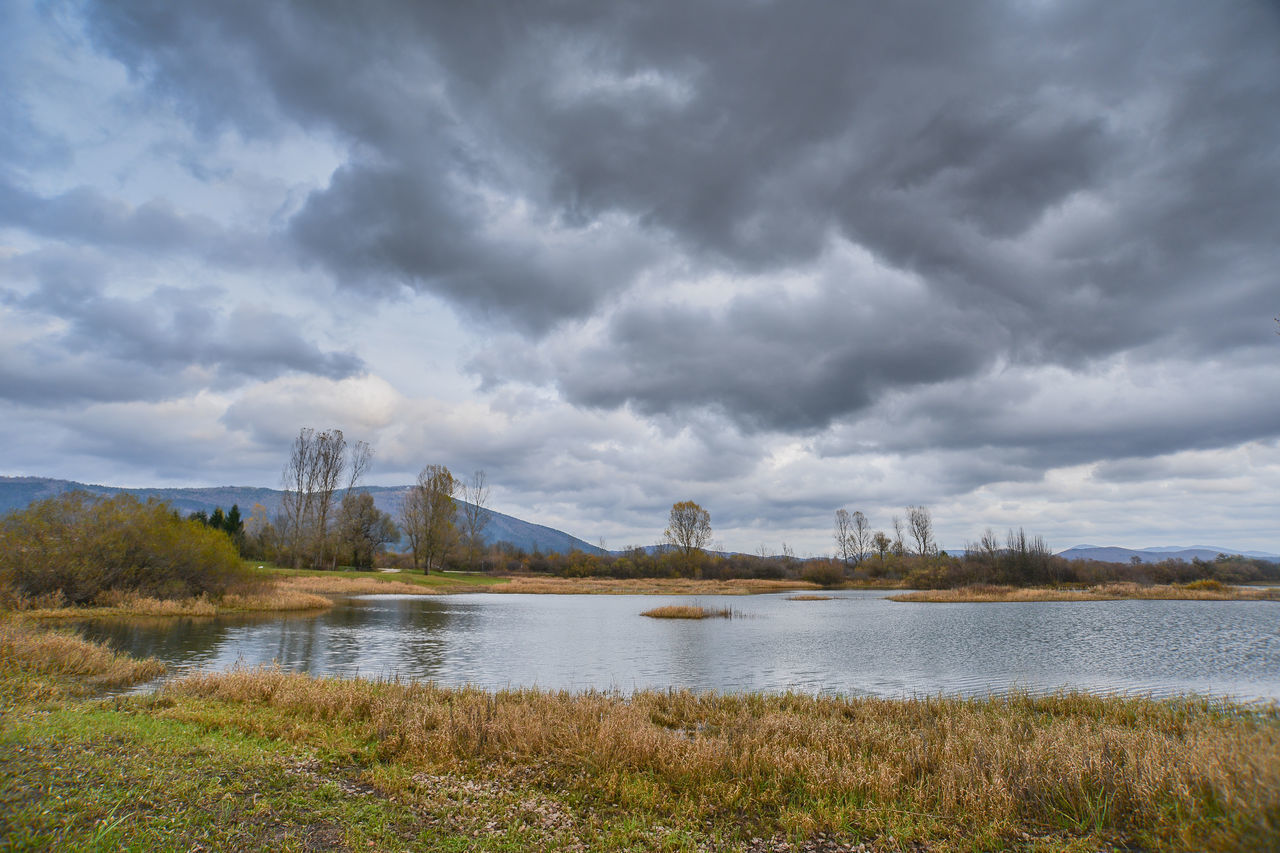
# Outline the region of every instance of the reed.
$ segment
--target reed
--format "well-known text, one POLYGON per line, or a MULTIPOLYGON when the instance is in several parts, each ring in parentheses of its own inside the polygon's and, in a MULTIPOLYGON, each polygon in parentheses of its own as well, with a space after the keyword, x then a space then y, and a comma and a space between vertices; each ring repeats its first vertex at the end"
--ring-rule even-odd
POLYGON ((1145 585, 1124 582, 1104 584, 1086 588, 1045 588, 978 585, 951 589, 918 591, 889 596, 890 600, 902 602, 1056 602, 1137 599, 1166 600, 1197 600, 1210 601, 1261 600, 1280 601, 1280 589, 1270 588, 1228 586, 1215 582, 1194 582, 1189 584, 1145 585))
POLYGON ((698 605, 667 605, 641 612, 642 616, 660 619, 693 619, 697 620, 709 618, 733 618, 737 613, 730 608, 726 607, 716 609, 703 607, 698 605))
POLYGON ((833 600, 834 596, 822 595, 801 594, 799 595, 792 595, 787 597, 787 600, 792 601, 820 601, 833 600))
POLYGON ((629 694, 502 691, 310 677, 268 669, 191 676, 167 687, 171 695, 261 708, 283 717, 268 728, 302 734, 320 724, 359 732, 376 744, 377 761, 399 763, 443 777, 517 778, 599 809, 678 826, 710 827, 747 837, 772 833, 798 840, 826 834, 851 839, 896 838, 891 847, 924 845, 933 850, 1024 848, 1033 836, 1052 849, 1096 849, 1114 844, 1194 850, 1275 849, 1280 845, 1280 710, 1253 710, 1199 699, 1155 700, 1074 693, 977 699, 890 699, 646 691, 629 694))
POLYGON ((0 623, 0 666, 7 674, 14 672, 79 679, 96 688, 120 687, 155 678, 165 672, 165 664, 153 659, 139 660, 113 652, 103 644, 90 641, 73 633, 42 628, 25 619, 2 619, 0 623))

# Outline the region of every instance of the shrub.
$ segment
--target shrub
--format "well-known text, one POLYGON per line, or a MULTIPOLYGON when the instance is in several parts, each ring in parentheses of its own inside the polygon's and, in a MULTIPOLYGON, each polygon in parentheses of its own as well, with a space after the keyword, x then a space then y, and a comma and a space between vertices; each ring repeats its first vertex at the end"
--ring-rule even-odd
POLYGON ((800 573, 802 579, 822 586, 833 586, 843 582, 845 575, 844 568, 839 563, 832 561, 822 561, 814 560, 806 563, 800 573))
POLYGON ((0 520, 0 587, 7 587, 15 597, 32 597, 61 592, 70 604, 87 604, 110 590, 129 591, 156 598, 177 598, 224 592, 230 585, 244 579, 245 571, 232 541, 225 533, 179 517, 167 504, 152 500, 144 502, 126 493, 102 500, 78 491, 35 503, 0 520))

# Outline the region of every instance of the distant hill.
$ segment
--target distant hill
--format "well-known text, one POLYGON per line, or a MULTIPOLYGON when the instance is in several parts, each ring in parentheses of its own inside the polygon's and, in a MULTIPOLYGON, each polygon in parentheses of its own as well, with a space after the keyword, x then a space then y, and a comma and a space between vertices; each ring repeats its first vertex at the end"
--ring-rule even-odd
POLYGON ((1213 561, 1219 554, 1236 555, 1258 558, 1271 561, 1280 561, 1280 554, 1209 546, 1163 546, 1140 549, 1133 549, 1111 546, 1078 545, 1058 553, 1058 555, 1071 560, 1093 560, 1097 561, 1127 563, 1135 556, 1145 563, 1153 563, 1171 559, 1179 559, 1189 562, 1197 558, 1206 561, 1213 561))
MULTIPOLYGON (((33 502, 71 491, 82 491, 101 496, 129 493, 143 499, 154 498, 165 501, 184 514, 200 511, 210 512, 217 507, 228 509, 235 503, 247 518, 256 504, 262 505, 272 517, 280 510, 282 491, 268 488, 225 486, 194 488, 121 488, 39 477, 0 477, 0 515, 25 507, 33 502)), ((603 554, 602 549, 554 528, 531 523, 503 513, 484 509, 487 520, 483 533, 486 544, 506 542, 524 550, 548 553, 566 553, 575 549, 594 554, 603 554)), ((371 486, 360 488, 373 496, 375 505, 397 518, 409 486, 371 486)))

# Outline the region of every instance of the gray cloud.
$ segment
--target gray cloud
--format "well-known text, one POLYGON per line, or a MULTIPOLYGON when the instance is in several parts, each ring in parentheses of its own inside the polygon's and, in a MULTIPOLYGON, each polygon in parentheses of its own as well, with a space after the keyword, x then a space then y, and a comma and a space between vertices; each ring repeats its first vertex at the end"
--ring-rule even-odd
POLYGON ((206 387, 223 390, 293 371, 339 379, 362 371, 365 363, 352 352, 326 352, 302 336, 293 319, 267 307, 237 300, 226 305, 226 294, 218 288, 157 287, 137 297, 109 296, 101 276, 102 260, 89 254, 52 251, 0 264, 11 275, 30 275, 38 284, 28 293, 3 300, 45 329, 19 346, 12 345, 0 371, 0 396, 13 400, 60 402, 79 400, 155 400, 206 387))
MULTIPOLYGON (((547 518, 583 517, 636 529, 676 498, 705 498, 718 522, 766 536, 767 520, 810 530, 848 495, 880 508, 980 494, 987 485, 1014 496, 1051 491, 1045 471, 1097 461, 1096 482, 1136 484, 1174 463, 1212 467, 1216 449, 1275 439, 1274 356, 1280 209, 1280 17, 1273 4, 1207 4, 1186 0, 925 3, 533 2, 502 6, 375 0, 360 5, 90 1, 13 12, 14 34, 58 30, 35 41, 0 31, 0 81, 21 91, 0 107, 0 273, 8 276, 0 397, 67 412, 67 401, 176 401, 205 389, 227 391, 212 418, 260 452, 287 439, 304 411, 329 416, 348 403, 410 474, 425 446, 489 472, 547 518), (129 152, 39 108, 89 67, 111 78, 92 117, 129 152), (351 335, 349 344, 321 345, 320 333, 351 335), (449 364, 481 382, 467 399, 464 379, 449 364)), ((128 434, 151 415, 119 408, 112 440, 67 440, 77 459, 127 458, 128 434)))
MULTIPOLYGON (((180 13, 163 3, 92 6, 94 34, 160 96, 188 110, 199 126, 265 134, 283 120, 331 132, 351 144, 352 160, 306 202, 290 226, 297 244, 347 285, 387 293, 404 284, 441 294, 469 313, 544 335, 562 320, 594 316, 614 295, 634 289, 673 257, 690 269, 734 275, 789 274, 819 261, 833 234, 870 252, 880 264, 921 277, 929 294, 920 314, 867 317, 844 338, 825 323, 829 301, 770 309, 766 300, 740 304, 716 319, 665 306, 645 306, 611 320, 615 334, 558 363, 558 383, 572 399, 596 405, 632 404, 649 413, 705 403, 745 425, 813 429, 860 410, 889 388, 977 374, 994 360, 1075 365, 1168 338, 1205 351, 1227 347, 1275 283, 1274 196, 1280 123, 1280 61, 1272 48, 1280 23, 1264 6, 1224 10, 1193 4, 1005 4, 653 4, 625 11, 585 4, 524 4, 499 16, 480 7, 383 2, 360 9, 223 4, 180 13), (621 217, 633 232, 583 266, 572 263, 608 216, 621 217), (1237 287, 1232 306, 1212 306, 1207 290, 1228 279, 1237 287), (498 226, 512 204, 528 211, 523 232, 498 226), (700 367, 692 381, 677 368, 692 358, 700 367), (949 327, 956 316, 989 317, 949 327)), ((488 359, 487 381, 501 380, 500 359, 488 359)))

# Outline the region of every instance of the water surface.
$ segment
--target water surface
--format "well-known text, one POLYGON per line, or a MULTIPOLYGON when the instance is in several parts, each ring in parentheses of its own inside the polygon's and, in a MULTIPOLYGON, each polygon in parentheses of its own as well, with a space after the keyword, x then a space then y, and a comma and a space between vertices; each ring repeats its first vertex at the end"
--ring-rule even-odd
POLYGON ((132 654, 162 658, 177 672, 268 663, 315 674, 430 680, 445 684, 580 690, 589 689, 685 688, 722 691, 794 691, 893 697, 924 694, 984 695, 1016 688, 1037 691, 1066 688, 1168 695, 1191 692, 1250 700, 1280 700, 1280 604, 1265 602, 1143 601, 930 604, 889 602, 880 591, 840 592, 830 601, 788 601, 785 595, 719 596, 508 595, 372 596, 348 599, 327 612, 263 617, 101 622, 85 626, 86 632, 132 654), (655 606, 682 603, 734 608, 740 619, 652 620, 639 614, 655 606))

